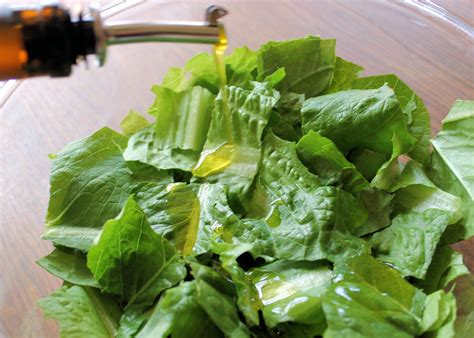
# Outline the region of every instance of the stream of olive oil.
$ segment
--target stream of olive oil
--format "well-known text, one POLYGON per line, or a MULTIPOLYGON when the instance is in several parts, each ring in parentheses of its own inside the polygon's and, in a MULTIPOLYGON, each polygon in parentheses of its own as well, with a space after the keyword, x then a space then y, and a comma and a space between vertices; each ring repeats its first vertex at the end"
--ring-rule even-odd
POLYGON ((220 27, 219 37, 219 41, 213 46, 214 54, 217 72, 219 77, 220 90, 221 98, 221 110, 224 116, 224 120, 228 143, 233 144, 232 128, 231 119, 228 103, 228 93, 226 89, 227 81, 224 54, 227 47, 228 40, 225 31, 223 27, 220 27))
POLYGON ((223 115, 227 141, 214 149, 203 151, 200 159, 193 170, 193 175, 199 177, 204 177, 218 173, 224 170, 232 161, 234 155, 235 147, 232 132, 232 124, 228 101, 228 93, 226 88, 227 82, 224 55, 227 45, 227 37, 223 27, 220 28, 219 42, 215 44, 213 49, 217 72, 219 77, 220 97, 220 109, 223 115))

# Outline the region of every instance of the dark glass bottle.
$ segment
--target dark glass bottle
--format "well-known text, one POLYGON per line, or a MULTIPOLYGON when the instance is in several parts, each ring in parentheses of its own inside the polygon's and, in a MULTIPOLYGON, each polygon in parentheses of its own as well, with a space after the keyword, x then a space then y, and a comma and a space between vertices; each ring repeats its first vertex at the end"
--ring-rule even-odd
POLYGON ((90 18, 85 18, 81 13, 76 20, 72 20, 69 13, 64 7, 57 5, 48 5, 43 7, 24 9, 14 9, 4 8, 0 9, 0 79, 19 78, 42 75, 59 76, 68 76, 71 72, 72 65, 78 60, 96 52, 96 39, 94 31, 93 22, 90 18))
POLYGON ((71 74, 72 66, 89 55, 96 54, 101 65, 104 61, 106 47, 110 45, 138 42, 177 42, 219 44, 225 36, 223 26, 216 21, 228 12, 218 6, 211 6, 206 10, 206 21, 193 23, 149 22, 110 24, 104 24, 98 12, 91 8, 73 17, 68 9, 61 5, 56 4, 27 8, 16 8, 0 7, 0 80, 47 75, 54 77, 67 76, 71 74))

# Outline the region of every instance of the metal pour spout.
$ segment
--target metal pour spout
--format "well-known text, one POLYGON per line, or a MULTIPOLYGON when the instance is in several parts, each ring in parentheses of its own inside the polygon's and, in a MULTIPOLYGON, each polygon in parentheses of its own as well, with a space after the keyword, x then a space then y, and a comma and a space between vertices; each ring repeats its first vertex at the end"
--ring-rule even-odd
POLYGON ((217 6, 211 6, 206 10, 205 21, 201 22, 180 21, 178 22, 115 22, 100 24, 100 18, 96 15, 95 21, 96 23, 97 49, 101 65, 105 58, 105 51, 107 46, 128 43, 153 42, 199 43, 202 44, 217 44, 221 42, 223 36, 225 36, 223 25, 217 21, 228 13, 224 8, 217 6))

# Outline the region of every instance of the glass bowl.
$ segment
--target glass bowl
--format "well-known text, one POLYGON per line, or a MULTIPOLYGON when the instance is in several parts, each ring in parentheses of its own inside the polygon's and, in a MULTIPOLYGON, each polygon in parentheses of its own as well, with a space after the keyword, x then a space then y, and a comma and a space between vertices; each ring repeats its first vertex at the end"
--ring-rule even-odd
MULTIPOLYGON (((104 68, 78 66, 71 77, 62 79, 40 78, 4 84, 0 87, 1 107, 0 117, 1 215, 0 332, 0 337, 53 337, 57 335, 57 329, 51 320, 45 321, 34 302, 59 286, 60 281, 39 268, 34 261, 51 251, 51 244, 40 239, 48 200, 50 160, 47 155, 59 151, 67 142, 87 136, 102 126, 110 126, 118 130, 120 121, 131 108, 144 113, 153 100, 151 85, 161 81, 168 68, 181 65, 196 53, 211 50, 211 46, 209 45, 145 44, 110 47, 104 68)), ((437 132, 441 120, 456 99, 474 99, 474 70, 472 16, 472 4, 467 1, 372 2, 366 1, 232 1, 214 1, 231 12, 224 20, 230 41, 230 50, 243 44, 255 49, 268 40, 280 40, 311 35, 337 39, 337 53, 341 56, 365 67, 365 75, 395 73, 415 90, 425 102, 432 116, 432 128, 437 132)), ((175 20, 202 19, 209 1, 102 1, 102 9, 109 20, 175 20)), ((468 265, 474 267, 474 241, 457 247, 463 251, 468 265)))

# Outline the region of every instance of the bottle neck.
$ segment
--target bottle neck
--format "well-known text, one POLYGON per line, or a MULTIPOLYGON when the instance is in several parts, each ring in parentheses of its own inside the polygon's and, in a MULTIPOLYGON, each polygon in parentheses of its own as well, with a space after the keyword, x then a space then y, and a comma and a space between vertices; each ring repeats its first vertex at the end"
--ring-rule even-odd
POLYGON ((106 46, 117 44, 137 42, 180 42, 214 44, 222 44, 223 27, 217 20, 228 12, 222 8, 215 6, 208 7, 204 22, 131 22, 103 24, 99 12, 91 9, 91 17, 85 17, 83 13, 79 14, 77 18, 72 18, 68 10, 62 6, 56 4, 23 9, 0 8, 0 47, 3 51, 0 55, 0 80, 45 75, 56 77, 61 77, 70 75, 73 66, 79 60, 84 59, 88 55, 95 54, 98 58, 101 66, 104 62, 106 46))
POLYGON ((76 60, 83 58, 87 55, 95 53, 96 40, 93 28, 93 21, 84 19, 81 14, 76 21, 72 21, 69 12, 59 5, 41 7, 39 10, 32 10, 20 11, 16 13, 17 19, 20 23, 23 38, 24 48, 28 56, 24 69, 29 76, 44 75, 49 75, 54 77, 67 76, 71 73, 72 65, 76 64, 76 60))

